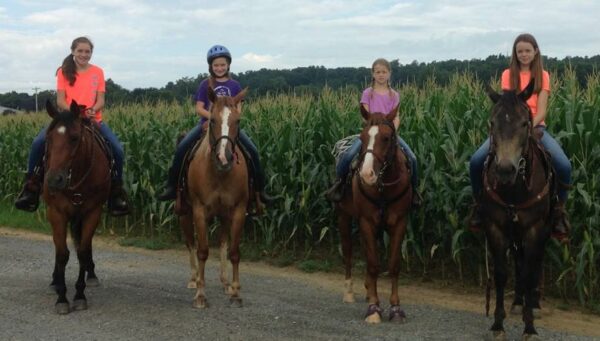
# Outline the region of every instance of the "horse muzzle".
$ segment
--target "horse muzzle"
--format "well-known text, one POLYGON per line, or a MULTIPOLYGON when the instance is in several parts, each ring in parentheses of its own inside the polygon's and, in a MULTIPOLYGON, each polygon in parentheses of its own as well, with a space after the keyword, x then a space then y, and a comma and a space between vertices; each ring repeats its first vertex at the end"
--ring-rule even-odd
POLYGON ((503 159, 505 160, 499 160, 496 165, 496 174, 498 179, 500 183, 505 184, 514 184, 516 180, 518 173, 518 169, 517 165, 509 160, 503 159))
POLYGON ((49 189, 55 191, 63 190, 68 186, 69 180, 68 172, 64 170, 59 170, 57 171, 48 171, 47 177, 47 181, 49 189))

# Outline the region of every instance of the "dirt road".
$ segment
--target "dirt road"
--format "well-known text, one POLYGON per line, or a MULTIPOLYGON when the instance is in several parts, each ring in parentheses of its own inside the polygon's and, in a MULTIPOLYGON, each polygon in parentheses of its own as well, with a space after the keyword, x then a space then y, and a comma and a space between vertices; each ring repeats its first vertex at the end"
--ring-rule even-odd
MULTIPOLYGON (((400 292, 408 318, 406 324, 398 325, 387 322, 372 327, 362 320, 367 305, 359 299, 353 304, 341 303, 343 280, 338 274, 306 274, 292 268, 275 268, 259 263, 241 263, 241 276, 243 308, 231 308, 218 279, 218 261, 211 256, 207 270, 207 296, 211 307, 201 310, 191 308, 194 291, 186 288, 189 272, 187 252, 181 250, 151 251, 117 246, 115 241, 99 238, 94 241, 96 269, 102 285, 86 290, 89 308, 62 316, 54 313, 56 295, 46 293, 53 267, 54 249, 49 236, 0 227, 0 340, 32 340, 75 339, 98 340, 377 340, 480 340, 487 337, 491 319, 483 316, 483 296, 465 295, 424 288, 418 285, 402 285, 400 292)), ((542 339, 563 340, 600 340, 600 317, 554 309, 547 304, 548 313, 537 324, 542 339)), ((67 270, 68 298, 72 299, 78 266, 73 247, 67 270)), ((519 317, 510 317, 506 324, 509 339, 520 339, 522 327, 519 317)), ((383 307, 387 308, 388 282, 384 280, 382 286, 383 307)), ((358 277, 354 288, 360 288, 358 277)))

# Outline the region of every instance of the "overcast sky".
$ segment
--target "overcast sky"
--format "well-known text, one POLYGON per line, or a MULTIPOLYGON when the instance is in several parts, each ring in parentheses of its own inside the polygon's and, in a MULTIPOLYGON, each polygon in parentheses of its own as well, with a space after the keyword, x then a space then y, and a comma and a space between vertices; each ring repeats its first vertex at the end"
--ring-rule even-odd
POLYGON ((85 35, 92 39, 95 47, 91 62, 103 68, 106 77, 127 88, 164 86, 167 82, 207 72, 206 51, 214 44, 226 45, 233 54, 232 72, 263 69, 287 69, 300 66, 321 65, 328 67, 369 66, 375 58, 399 59, 400 63, 425 62, 436 60, 484 58, 492 54, 509 54, 514 39, 519 33, 530 32, 536 37, 543 54, 553 57, 600 55, 600 1, 591 0, 501 1, 465 0, 435 1, 413 0, 408 1, 248 0, 88 0, 0 0, 0 94, 12 90, 32 93, 32 88, 53 89, 55 85, 55 70, 70 51, 70 43, 77 36, 85 35))

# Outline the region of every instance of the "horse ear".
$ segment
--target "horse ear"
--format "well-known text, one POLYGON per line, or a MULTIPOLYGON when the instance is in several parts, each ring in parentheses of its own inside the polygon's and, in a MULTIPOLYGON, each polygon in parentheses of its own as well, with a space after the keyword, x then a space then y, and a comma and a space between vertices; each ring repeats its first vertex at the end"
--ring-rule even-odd
POLYGON ((525 102, 530 98, 533 93, 535 82, 534 78, 531 78, 529 83, 527 86, 518 96, 525 102))
POLYGON ((388 114, 387 116, 386 114, 386 119, 389 121, 393 121, 396 117, 398 114, 399 108, 399 104, 391 110, 388 114))
POLYGON ((494 90, 489 84, 486 84, 485 86, 485 90, 488 95, 492 101, 493 103, 497 103, 501 96, 501 95, 494 90))
POLYGON ((361 114, 365 120, 368 120, 370 115, 369 111, 366 109, 362 103, 359 103, 361 114))
POLYGON ((209 85, 207 90, 208 96, 208 98, 211 103, 214 103, 216 101, 216 97, 217 97, 212 87, 210 86, 209 85))
POLYGON ((235 104, 236 104, 242 101, 245 97, 248 91, 248 87, 245 88, 233 98, 235 104))
POLYGON ((80 108, 78 104, 75 100, 72 100, 70 107, 70 112, 74 115, 78 117, 80 114, 80 108))
POLYGON ((47 99, 46 104, 46 110, 50 117, 55 118, 58 113, 56 108, 49 99, 47 99))

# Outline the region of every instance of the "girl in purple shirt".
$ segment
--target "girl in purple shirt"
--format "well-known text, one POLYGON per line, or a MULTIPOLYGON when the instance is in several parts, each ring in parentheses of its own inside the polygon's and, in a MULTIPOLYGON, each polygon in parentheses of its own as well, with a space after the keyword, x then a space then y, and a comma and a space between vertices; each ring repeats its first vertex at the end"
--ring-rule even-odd
MULTIPOLYGON (((363 91, 360 102, 367 111, 373 113, 381 113, 388 114, 399 105, 399 93, 391 88, 390 82, 391 72, 391 66, 389 62, 383 58, 379 58, 372 63, 372 81, 371 86, 363 91)), ((361 147, 361 142, 359 138, 356 138, 350 148, 343 153, 336 168, 337 179, 331 188, 327 191, 326 196, 331 201, 338 202, 342 199, 348 173, 350 169, 350 165, 352 161, 360 151, 361 147)), ((398 135, 398 142, 400 146, 405 152, 410 160, 411 172, 411 180, 415 195, 413 195, 413 206, 419 206, 421 203, 421 198, 416 189, 418 188, 417 164, 416 157, 405 141, 398 135)), ((393 122, 397 131, 400 123, 398 114, 393 122)))

